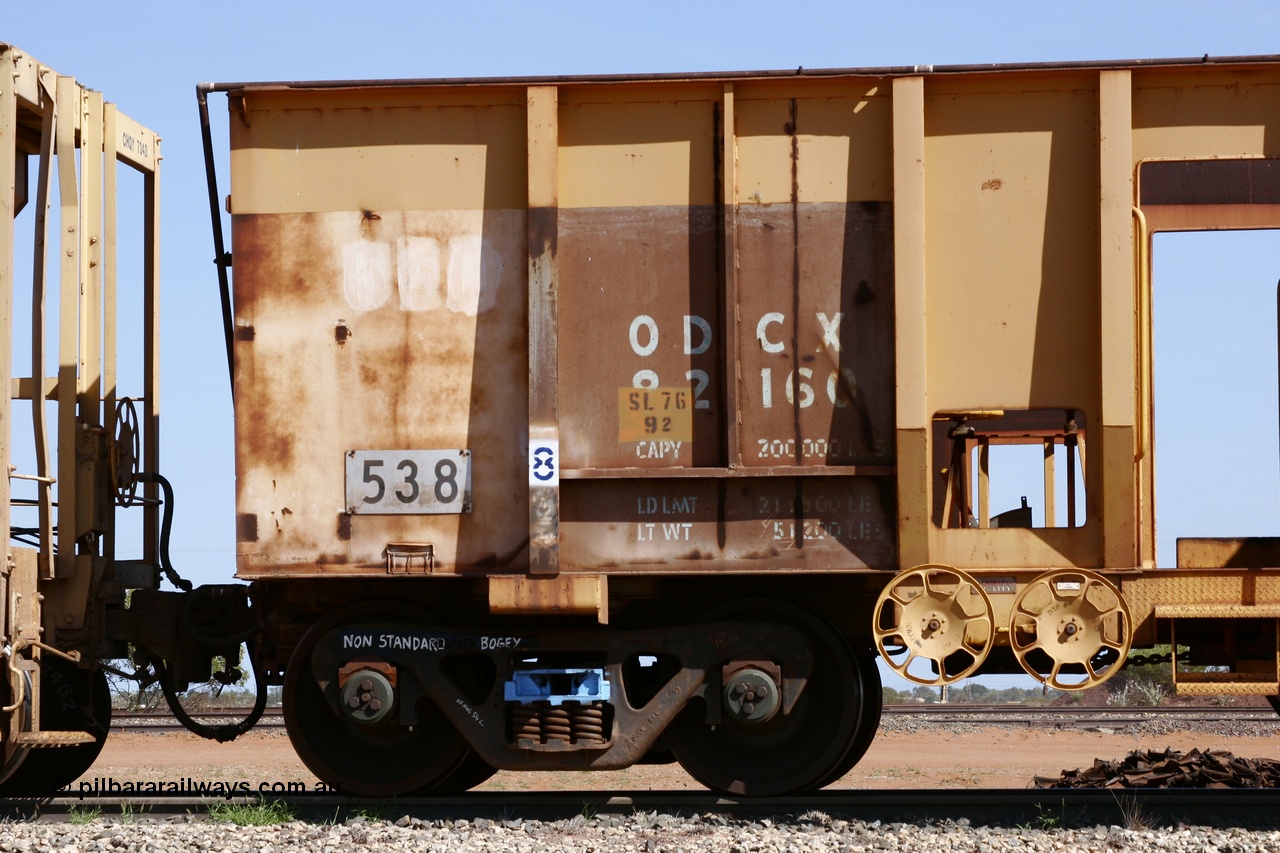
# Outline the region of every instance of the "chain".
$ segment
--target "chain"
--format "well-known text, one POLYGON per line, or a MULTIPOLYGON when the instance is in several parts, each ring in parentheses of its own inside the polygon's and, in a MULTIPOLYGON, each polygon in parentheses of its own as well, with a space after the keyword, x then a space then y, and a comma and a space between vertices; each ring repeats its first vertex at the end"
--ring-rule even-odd
POLYGON ((1147 655, 1131 655, 1125 662, 1123 667, 1155 665, 1164 664, 1171 664, 1173 660, 1172 653, 1159 654, 1154 653, 1147 655))

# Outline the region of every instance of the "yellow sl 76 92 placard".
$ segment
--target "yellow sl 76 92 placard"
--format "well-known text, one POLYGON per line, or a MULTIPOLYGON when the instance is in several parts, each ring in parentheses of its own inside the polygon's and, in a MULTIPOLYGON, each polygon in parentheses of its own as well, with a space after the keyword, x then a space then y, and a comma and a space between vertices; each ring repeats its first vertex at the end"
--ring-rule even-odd
POLYGON ((619 443, 656 440, 691 442, 693 438, 693 397, 691 388, 662 388, 640 389, 628 387, 621 387, 618 394, 619 428, 619 443))

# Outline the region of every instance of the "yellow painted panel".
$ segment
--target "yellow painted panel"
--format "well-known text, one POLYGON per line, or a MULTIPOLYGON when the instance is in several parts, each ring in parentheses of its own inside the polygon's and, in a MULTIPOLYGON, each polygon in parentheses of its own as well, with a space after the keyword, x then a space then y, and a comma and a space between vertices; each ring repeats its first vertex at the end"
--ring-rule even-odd
POLYGON ((716 187, 714 115, 716 101, 645 102, 611 103, 562 103, 560 111, 559 196, 561 208, 641 207, 675 205, 713 205, 716 187))
POLYGON ((232 211, 238 213, 329 212, 347 210, 466 210, 523 208, 526 204, 526 121, 524 104, 487 106, 395 106, 356 108, 307 99, 300 102, 311 108, 258 110, 255 92, 246 97, 247 123, 234 114, 231 120, 232 211))
POLYGON ((1101 568, 1102 536, 1097 524, 1080 528, 990 529, 942 529, 931 526, 930 561, 965 569, 1003 568, 1012 569, 1042 569, 1071 567, 1101 568))
POLYGON ((1094 418, 1099 406, 1099 330, 1097 90, 940 96, 931 94, 926 80, 925 128, 926 242, 929 404, 932 410, 1078 407, 1094 418))
POLYGON ((1133 118, 1134 161, 1157 158, 1188 159, 1218 157, 1280 157, 1280 83, 1274 70, 1253 72, 1237 69, 1229 71, 1134 71, 1133 118))
POLYGON ((742 204, 790 203, 792 192, 792 109, 794 104, 796 178, 799 202, 887 201, 893 198, 891 127, 893 117, 887 82, 858 80, 858 96, 847 97, 747 100, 739 97, 736 107, 736 123, 738 170, 738 201, 742 204))

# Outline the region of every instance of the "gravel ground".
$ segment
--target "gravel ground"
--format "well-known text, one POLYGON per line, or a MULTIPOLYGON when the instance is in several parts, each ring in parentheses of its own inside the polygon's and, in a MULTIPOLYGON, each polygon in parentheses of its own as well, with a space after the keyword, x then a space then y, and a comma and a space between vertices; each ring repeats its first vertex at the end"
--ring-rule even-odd
POLYGON ((1235 853, 1280 850, 1280 831, 1252 832, 1236 829, 1180 828, 1133 830, 1115 826, 1052 830, 976 827, 963 822, 923 826, 835 820, 815 811, 790 822, 742 822, 714 815, 679 817, 652 813, 550 822, 525 820, 425 821, 404 817, 394 822, 354 818, 339 826, 296 822, 264 827, 247 827, 181 818, 171 822, 131 821, 123 824, 100 819, 82 824, 11 823, 0 825, 0 851, 79 853, 93 851, 206 851, 210 853, 277 853, 297 850, 338 853, 391 850, 494 853, 548 853, 567 850, 576 853, 782 853, 786 851, 838 851, 842 853, 1018 850, 1037 851, 1108 851, 1148 850, 1235 853))

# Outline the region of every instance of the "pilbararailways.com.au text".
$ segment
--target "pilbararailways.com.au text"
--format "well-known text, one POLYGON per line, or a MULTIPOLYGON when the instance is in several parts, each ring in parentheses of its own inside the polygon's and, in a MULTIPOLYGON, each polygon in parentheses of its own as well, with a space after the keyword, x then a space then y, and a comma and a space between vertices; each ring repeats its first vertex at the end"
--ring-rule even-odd
POLYGON ((318 793, 323 794, 340 794, 339 788, 320 782, 310 786, 306 782, 289 781, 261 782, 256 784, 247 780, 198 780, 191 777, 176 780, 158 781, 117 780, 111 777, 97 777, 91 780, 81 780, 77 784, 64 787, 60 792, 62 796, 85 798, 146 795, 220 797, 228 799, 244 796, 318 793))

